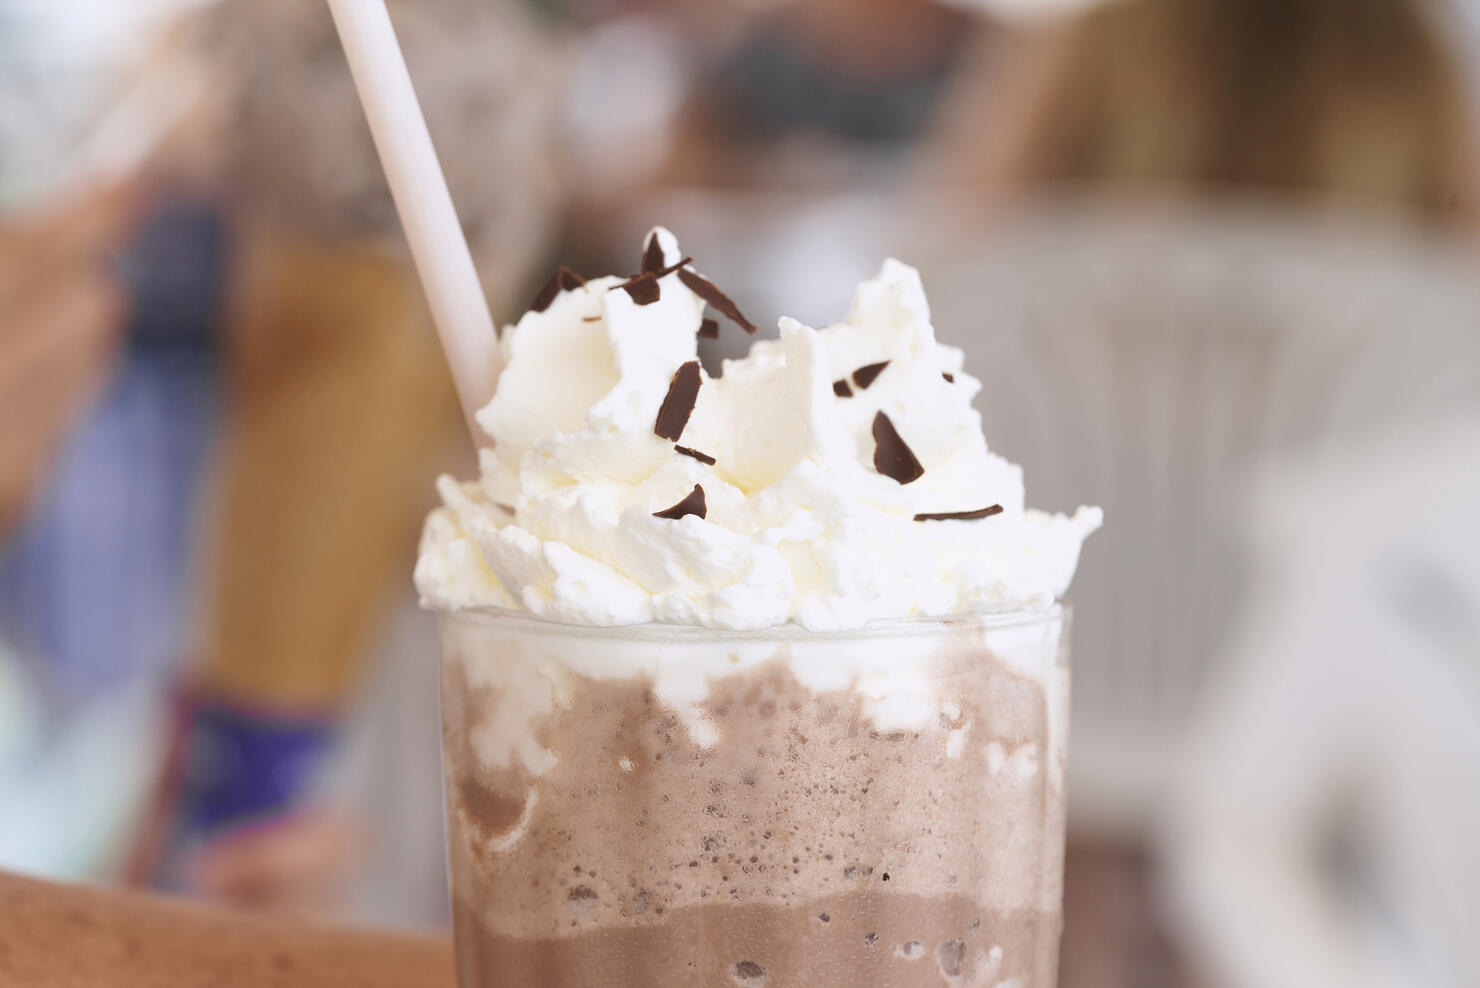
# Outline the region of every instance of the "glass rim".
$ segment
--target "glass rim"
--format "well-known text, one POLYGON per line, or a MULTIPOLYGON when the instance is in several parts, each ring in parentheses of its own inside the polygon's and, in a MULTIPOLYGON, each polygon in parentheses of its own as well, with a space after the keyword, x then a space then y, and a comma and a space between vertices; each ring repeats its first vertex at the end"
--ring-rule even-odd
POLYGON ((543 619, 527 612, 491 607, 451 609, 431 608, 439 624, 454 623, 483 626, 517 633, 570 638, 635 641, 752 643, 782 641, 835 642, 920 637, 978 630, 988 632, 1032 627, 1065 621, 1072 610, 1066 602, 1056 601, 1045 609, 1019 609, 997 612, 972 612, 934 617, 878 619, 855 628, 832 631, 813 631, 792 622, 756 629, 729 629, 653 622, 611 626, 577 624, 543 619))

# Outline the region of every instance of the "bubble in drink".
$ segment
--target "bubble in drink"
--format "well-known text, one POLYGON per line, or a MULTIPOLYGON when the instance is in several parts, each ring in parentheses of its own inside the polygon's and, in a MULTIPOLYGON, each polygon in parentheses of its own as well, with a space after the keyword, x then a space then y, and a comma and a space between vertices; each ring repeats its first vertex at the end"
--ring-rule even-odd
POLYGON ((586 915, 592 912, 596 907, 599 896, 595 890, 585 885, 578 885, 569 889, 567 893, 567 905, 570 911, 578 915, 586 915))
POLYGON ((735 982, 748 988, 756 988, 766 982, 766 970, 760 965, 748 959, 735 964, 732 974, 735 982))
POLYGON ((966 950, 966 944, 960 939, 951 939, 940 944, 937 948, 937 960, 942 974, 949 978, 958 977, 962 973, 966 950))

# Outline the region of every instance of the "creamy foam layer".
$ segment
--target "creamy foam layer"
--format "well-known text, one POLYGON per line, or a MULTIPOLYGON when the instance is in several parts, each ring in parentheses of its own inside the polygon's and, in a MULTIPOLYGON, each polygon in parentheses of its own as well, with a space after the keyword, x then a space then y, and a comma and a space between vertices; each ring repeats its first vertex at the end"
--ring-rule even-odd
MULTIPOLYGON (((1041 690, 1052 747, 1062 751, 1067 737, 1067 673, 1059 663, 1063 625, 1057 605, 1040 616, 1001 618, 974 616, 938 623, 875 623, 867 635, 805 633, 696 637, 696 632, 652 628, 582 634, 578 629, 549 627, 540 622, 475 613, 442 622, 443 651, 469 688, 478 690, 495 709, 481 716, 468 741, 482 766, 499 770, 517 767, 537 777, 555 766, 556 756, 541 745, 532 726, 569 707, 582 682, 643 681, 665 713, 674 716, 695 746, 712 749, 721 739, 707 711, 715 689, 727 679, 770 665, 780 665, 802 686, 814 693, 849 691, 857 696, 862 718, 873 731, 920 731, 945 721, 958 726, 939 736, 941 757, 958 759, 978 725, 960 722, 961 707, 941 678, 942 654, 964 649, 992 655, 993 661, 1041 690)), ((1051 758, 1047 768, 1058 786, 1059 761, 1051 758)), ((988 751, 988 758, 1001 763, 1005 753, 988 751)))
MULTIPOLYGON (((654 622, 733 629, 763 628, 793 622, 813 631, 857 628, 872 620, 1050 607, 1069 585, 1083 539, 1101 523, 1099 509, 1083 507, 1070 518, 1025 509, 1021 470, 988 450, 972 400, 981 384, 962 370, 962 351, 937 343, 918 274, 890 259, 877 277, 862 284, 844 321, 819 331, 783 317, 778 340, 758 341, 745 359, 726 361, 717 379, 688 364, 695 360, 708 292, 689 267, 634 283, 614 276, 568 286, 503 333, 505 368, 494 399, 477 416, 493 444, 482 452, 478 482, 438 481, 444 504, 427 521, 415 577, 425 605, 441 609, 497 606, 567 623, 609 626, 654 622), (957 521, 917 517, 990 510, 998 513, 957 521), (695 489, 703 489, 703 512, 692 511, 695 489), (686 502, 681 518, 657 515, 686 502)), ((651 234, 649 257, 671 267, 683 260, 672 234, 660 229, 651 234)))
MULTIPOLYGON (((541 721, 535 732, 557 757, 540 777, 520 769, 489 770, 473 752, 477 737, 459 738, 449 790, 459 831, 490 888, 523 889, 543 913, 513 910, 497 895, 479 899, 497 928, 533 935, 558 935, 595 924, 658 921, 664 911, 708 901, 770 901, 789 906, 857 891, 919 895, 964 894, 992 909, 1053 909, 1058 889, 1042 876, 1045 794, 1061 798, 1044 765, 1063 756, 1052 748, 1040 690, 1025 681, 1001 679, 959 695, 957 717, 911 732, 875 732, 866 727, 852 693, 817 694, 802 688, 779 665, 746 672, 723 682, 710 704, 728 743, 709 749, 694 745, 639 684, 583 684, 575 690, 580 702, 541 721), (944 757, 949 735, 964 727, 968 738, 957 758, 944 757)), ((484 690, 454 681, 476 713, 462 722, 472 733, 502 712, 481 702, 484 690)))

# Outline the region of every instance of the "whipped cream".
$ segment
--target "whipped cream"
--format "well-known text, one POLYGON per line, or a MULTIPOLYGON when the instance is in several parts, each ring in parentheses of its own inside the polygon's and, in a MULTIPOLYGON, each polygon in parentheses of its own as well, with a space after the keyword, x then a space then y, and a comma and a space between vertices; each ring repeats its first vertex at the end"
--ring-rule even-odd
MULTIPOLYGON (((1082 507, 1070 517, 1025 509, 1021 469, 988 450, 972 400, 981 384, 963 371, 963 352, 937 342, 918 272, 891 258, 876 277, 860 285, 847 318, 820 331, 782 317, 779 339, 757 341, 744 359, 725 361, 717 379, 697 370, 698 395, 685 400, 707 302, 693 289, 692 268, 669 273, 628 291, 622 277, 606 277, 562 290, 541 310, 528 312, 501 336, 504 364, 496 395, 476 418, 493 443, 480 453, 481 477, 473 482, 438 479, 443 504, 426 521, 415 578, 424 606, 439 609, 502 607, 565 623, 611 626, 652 622, 734 629, 764 628, 792 622, 813 631, 852 629, 873 620, 1051 608, 1070 584, 1083 539, 1101 525, 1100 509, 1082 507), (917 519, 999 507, 995 514, 967 519, 917 519), (703 513, 693 513, 695 488, 702 488, 703 513)), ((669 266, 683 259, 673 235, 661 227, 650 234, 669 266)), ((721 317, 722 333, 743 331, 721 317)))

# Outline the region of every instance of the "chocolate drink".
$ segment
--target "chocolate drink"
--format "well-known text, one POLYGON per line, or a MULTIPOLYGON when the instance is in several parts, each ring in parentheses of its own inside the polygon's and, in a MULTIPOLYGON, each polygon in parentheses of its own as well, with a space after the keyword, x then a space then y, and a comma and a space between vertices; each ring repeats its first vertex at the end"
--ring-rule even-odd
POLYGON ((650 986, 809 988, 884 986, 1000 986, 1048 988, 1055 983, 1060 916, 1067 673, 1060 664, 1061 614, 896 622, 879 630, 832 635, 788 631, 720 634, 689 629, 575 629, 510 616, 470 613, 443 616, 446 783, 460 984, 468 988, 650 986))
POLYGON ((1058 516, 1026 508, 1021 470, 987 448, 961 350, 937 342, 918 273, 892 259, 860 287, 845 319, 820 331, 786 318, 744 358, 705 370, 697 341, 759 328, 685 256, 666 229, 645 238, 635 275, 587 279, 561 267, 500 341, 507 361, 494 397, 476 418, 490 438, 475 481, 438 480, 442 503, 425 526, 415 582, 441 624, 447 807, 458 964, 462 988, 869 988, 873 986, 1052 987, 1060 922, 1067 690, 1061 600, 1099 509, 1058 516))

